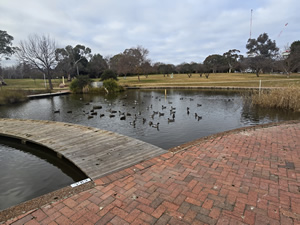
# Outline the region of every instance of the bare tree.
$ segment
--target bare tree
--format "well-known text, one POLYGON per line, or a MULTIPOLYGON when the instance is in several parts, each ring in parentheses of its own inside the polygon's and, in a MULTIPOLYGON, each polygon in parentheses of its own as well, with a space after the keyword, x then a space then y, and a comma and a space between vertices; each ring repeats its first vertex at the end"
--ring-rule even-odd
POLYGON ((16 54, 21 62, 26 63, 36 68, 45 74, 49 83, 49 87, 52 91, 53 88, 51 80, 52 78, 52 71, 57 63, 55 56, 56 45, 55 40, 50 38, 50 37, 45 35, 39 36, 35 34, 28 37, 28 40, 22 41, 21 40, 19 48, 16 54))

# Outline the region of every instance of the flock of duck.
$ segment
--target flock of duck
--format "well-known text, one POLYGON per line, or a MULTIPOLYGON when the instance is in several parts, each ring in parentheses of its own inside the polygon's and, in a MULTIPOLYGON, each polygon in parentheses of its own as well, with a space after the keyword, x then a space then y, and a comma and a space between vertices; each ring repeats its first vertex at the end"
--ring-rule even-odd
MULTIPOLYGON (((94 104, 92 101, 84 104, 87 106, 92 106, 92 108, 82 110, 83 114, 87 115, 87 119, 91 119, 97 117, 101 117, 99 118, 106 117, 113 118, 117 117, 121 120, 129 120, 129 124, 135 128, 138 120, 140 120, 142 124, 147 124, 151 127, 156 128, 158 131, 159 129, 160 122, 154 122, 157 117, 161 118, 167 118, 167 123, 174 123, 176 115, 176 107, 173 107, 171 100, 166 103, 170 106, 161 104, 159 109, 153 110, 154 106, 152 104, 145 107, 148 112, 148 116, 142 115, 142 112, 137 110, 136 104, 137 105, 141 104, 137 101, 138 100, 134 100, 132 108, 135 112, 134 113, 130 112, 126 112, 118 110, 118 111, 111 108, 112 104, 108 102, 108 109, 104 111, 101 109, 105 108, 101 105, 94 104), (149 116, 150 112, 150 118, 149 116)), ((199 121, 203 118, 195 111, 194 116, 197 121, 199 121)), ((186 107, 186 115, 190 115, 191 112, 190 107, 186 107)), ((162 100, 158 97, 150 96, 153 98, 157 99, 160 101, 162 100)), ((60 113, 60 110, 55 110, 54 113, 60 113)), ((200 107, 203 105, 198 103, 196 107, 200 107)), ((192 101, 195 100, 191 98, 188 100, 192 101)), ((123 103, 122 106, 126 106, 126 103, 123 103)), ((72 113, 72 111, 67 111, 67 113, 72 113)), ((126 96, 122 99, 127 99, 126 96)), ((105 99, 106 103, 109 101, 105 99)), ((180 100, 184 100, 181 97, 180 100)), ((143 104, 145 103, 143 102, 140 103, 143 104)))

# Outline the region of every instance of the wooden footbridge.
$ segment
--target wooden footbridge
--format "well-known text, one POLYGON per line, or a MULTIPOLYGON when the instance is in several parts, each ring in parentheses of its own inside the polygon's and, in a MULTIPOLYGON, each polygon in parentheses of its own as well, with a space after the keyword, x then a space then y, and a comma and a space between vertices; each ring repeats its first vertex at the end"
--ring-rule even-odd
POLYGON ((21 139, 23 143, 30 142, 44 146, 56 152, 58 157, 64 157, 74 164, 90 178, 94 180, 110 173, 117 171, 162 154, 167 152, 166 150, 133 138, 117 134, 112 132, 84 126, 73 124, 59 122, 47 121, 12 119, 0 119, 0 136, 6 136, 21 139))

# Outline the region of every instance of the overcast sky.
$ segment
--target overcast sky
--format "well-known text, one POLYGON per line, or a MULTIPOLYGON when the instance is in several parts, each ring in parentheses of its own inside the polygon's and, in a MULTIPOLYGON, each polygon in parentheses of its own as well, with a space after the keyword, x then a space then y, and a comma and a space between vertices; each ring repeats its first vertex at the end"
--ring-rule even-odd
POLYGON ((209 54, 222 54, 231 49, 239 49, 244 55, 246 51, 245 46, 250 35, 250 27, 251 9, 253 9, 252 18, 252 38, 256 38, 265 31, 271 39, 276 41, 277 46, 282 50, 288 44, 300 39, 300 12, 300 0, 294 0, 205 0, 83 0, 0 0, 0 29, 5 31, 14 37, 13 45, 17 46, 21 40, 27 39, 30 34, 48 34, 55 39, 59 47, 81 44, 91 48, 93 54, 99 53, 103 56, 112 56, 122 52, 126 49, 140 45, 149 50, 149 58, 154 62, 172 63, 176 65, 185 62, 202 62, 209 54))

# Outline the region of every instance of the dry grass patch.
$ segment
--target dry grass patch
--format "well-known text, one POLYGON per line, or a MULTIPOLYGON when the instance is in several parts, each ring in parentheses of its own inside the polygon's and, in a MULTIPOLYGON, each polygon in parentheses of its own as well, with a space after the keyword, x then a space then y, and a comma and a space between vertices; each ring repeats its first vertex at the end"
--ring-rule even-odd
POLYGON ((293 87, 280 88, 269 90, 267 92, 267 90, 259 92, 259 91, 254 92, 252 96, 251 95, 251 100, 252 104, 270 108, 278 108, 296 111, 300 113, 300 87, 299 87, 291 86, 293 87))
POLYGON ((258 87, 260 79, 262 83, 262 87, 282 87, 289 86, 293 84, 300 87, 300 74, 294 74, 289 78, 283 75, 277 75, 263 74, 259 77, 253 74, 230 73, 219 73, 217 74, 210 74, 208 79, 203 75, 201 78, 199 74, 192 74, 192 77, 190 78, 185 74, 174 74, 172 79, 169 75, 169 77, 165 77, 162 75, 149 75, 147 79, 145 76, 140 76, 140 82, 138 81, 138 77, 134 76, 126 77, 126 80, 122 77, 119 78, 119 84, 123 86, 148 87, 180 86, 181 87, 190 86, 199 87, 203 86, 218 87, 258 87))

